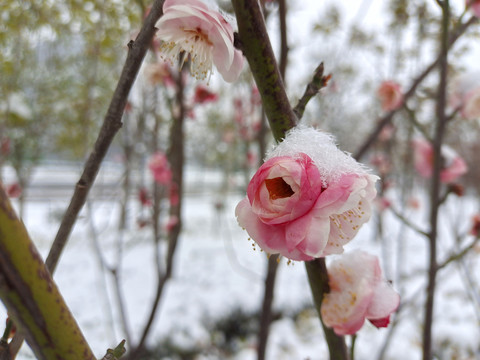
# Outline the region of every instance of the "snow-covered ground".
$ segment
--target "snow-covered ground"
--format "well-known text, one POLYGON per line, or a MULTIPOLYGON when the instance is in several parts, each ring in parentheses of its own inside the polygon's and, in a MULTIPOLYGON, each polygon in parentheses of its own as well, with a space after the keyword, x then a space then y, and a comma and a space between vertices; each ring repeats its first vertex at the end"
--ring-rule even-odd
MULTIPOLYGON (((149 342, 153 344, 167 338, 176 345, 184 348, 211 347, 214 337, 210 325, 238 308, 249 314, 260 309, 263 293, 263 279, 266 269, 266 255, 258 250, 254 250, 244 231, 239 228, 234 217, 234 207, 243 195, 234 193, 224 197, 225 209, 219 212, 213 204, 219 199, 217 192, 219 176, 212 172, 188 171, 186 184, 201 184, 202 192, 187 193, 184 209, 184 228, 177 251, 173 277, 167 285, 149 342)), ((124 336, 119 320, 117 303, 114 298, 111 278, 101 276, 92 240, 92 222, 107 261, 114 265, 116 257, 115 243, 118 208, 117 202, 102 198, 92 202, 91 217, 84 208, 55 275, 59 287, 95 353, 100 357, 108 347, 116 345, 124 336)), ((426 241, 398 222, 391 214, 384 218, 385 246, 372 240, 377 220, 372 219, 349 245, 348 249, 363 248, 380 256, 387 276, 394 281, 394 287, 401 293, 403 308, 400 312, 385 359, 419 359, 421 355, 422 312, 425 277, 426 241), (399 258, 397 250, 401 247, 403 254, 399 258)), ((434 342, 436 349, 443 349, 438 359, 479 359, 480 331, 478 294, 480 289, 479 251, 466 257, 461 265, 452 264, 440 272, 435 308, 434 342)), ((275 292, 274 308, 288 315, 272 324, 267 354, 268 359, 302 359, 319 360, 329 358, 318 319, 311 307, 311 296, 303 263, 288 264, 283 260, 280 267, 275 292)), ((132 199, 129 230, 126 234, 124 256, 122 262, 122 278, 129 323, 134 339, 138 339, 150 307, 156 285, 150 229, 136 227, 136 200, 132 199)), ((25 224, 42 255, 46 255, 59 223, 59 216, 68 204, 68 199, 51 198, 28 201, 25 210, 25 224)), ((474 210, 475 202, 451 198, 447 204, 449 211, 442 215, 442 235, 439 246, 441 260, 449 254, 454 243, 450 234, 453 224, 459 223, 462 230, 469 226, 469 216, 474 210)), ((376 359, 389 331, 366 324, 358 334, 356 345, 356 359, 376 359)), ((239 360, 256 359, 255 337, 244 339, 232 358, 239 360)), ((426 228, 424 206, 419 210, 409 210, 415 223, 426 228)), ((25 346, 19 359, 33 358, 25 346)), ((0 309, 0 323, 4 321, 5 311, 0 309)), ((197 359, 213 359, 205 355, 197 359)))

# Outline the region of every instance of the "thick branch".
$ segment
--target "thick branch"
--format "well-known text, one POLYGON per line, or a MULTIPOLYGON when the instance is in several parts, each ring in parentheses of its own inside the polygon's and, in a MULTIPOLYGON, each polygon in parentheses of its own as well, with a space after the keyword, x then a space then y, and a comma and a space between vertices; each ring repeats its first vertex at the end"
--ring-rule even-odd
POLYGON ((261 9, 257 0, 231 0, 236 14, 239 31, 240 40, 242 44, 242 48, 246 57, 262 98, 263 105, 266 113, 275 139, 279 142, 285 136, 285 132, 295 126, 296 122, 296 117, 290 105, 280 73, 273 52, 266 29, 261 9))
POLYGON ((38 359, 44 360, 57 359, 87 360, 95 359, 92 352, 75 320, 69 310, 35 246, 30 239, 22 221, 18 219, 0 183, 0 297, 7 309, 9 315, 25 338, 38 359))

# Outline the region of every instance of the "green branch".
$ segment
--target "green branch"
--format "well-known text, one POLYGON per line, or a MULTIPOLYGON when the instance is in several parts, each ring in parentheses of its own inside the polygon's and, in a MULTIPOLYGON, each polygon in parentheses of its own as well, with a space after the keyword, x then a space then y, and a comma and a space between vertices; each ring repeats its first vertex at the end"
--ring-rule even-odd
POLYGON ((38 359, 45 360, 55 359, 88 360, 95 358, 81 331, 69 310, 35 246, 30 239, 22 221, 18 219, 4 190, 0 183, 0 297, 7 309, 9 315, 25 338, 38 359))
MULTIPOLYGON (((281 76, 273 52, 265 26, 263 15, 257 0, 232 0, 239 30, 240 45, 246 57, 262 98, 263 106, 275 139, 278 143, 285 137, 285 133, 296 125, 297 117, 289 102, 281 76)), ((324 258, 305 263, 316 308, 320 310, 321 302, 325 293, 328 292, 328 275, 324 258)), ((348 359, 344 337, 336 335, 333 330, 324 326, 322 322, 326 340, 329 348, 331 360, 344 360, 348 359)), ((318 68, 316 74, 320 73, 318 68)), ((323 75, 318 77, 322 79, 323 75)), ((319 311, 320 321, 321 316, 319 311)))
POLYGON ((326 326, 323 322, 321 315, 321 306, 324 295, 330 291, 328 283, 328 274, 324 258, 319 258, 305 263, 311 289, 315 304, 325 335, 326 340, 328 344, 330 356, 330 360, 348 360, 348 354, 346 344, 343 336, 339 336, 334 333, 333 329, 326 326))

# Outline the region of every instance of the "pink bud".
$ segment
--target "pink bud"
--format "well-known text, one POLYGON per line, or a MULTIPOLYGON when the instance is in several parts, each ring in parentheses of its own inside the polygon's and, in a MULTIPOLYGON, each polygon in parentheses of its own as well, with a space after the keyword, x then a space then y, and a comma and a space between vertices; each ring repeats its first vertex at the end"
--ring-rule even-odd
POLYGON ((480 214, 475 214, 472 219, 472 226, 470 232, 470 234, 477 237, 480 236, 480 214))
POLYGON ((195 89, 194 100, 193 98, 194 103, 198 104, 202 104, 210 102, 216 102, 218 99, 218 95, 208 90, 208 88, 202 85, 198 85, 195 89))
POLYGON ((148 166, 153 176, 155 181, 160 184, 166 185, 170 183, 172 176, 168 161, 165 154, 159 151, 152 155, 149 161, 148 166))
POLYGON ((140 187, 138 194, 138 198, 142 206, 151 206, 152 204, 152 200, 151 202, 150 196, 147 189, 143 187, 141 189, 140 187))
MULTIPOLYGON (((446 145, 443 145, 441 151, 444 166, 440 174, 440 180, 445 183, 451 183, 467 172, 468 168, 465 162, 453 149, 446 145)), ((413 139, 414 155, 414 165, 417 172, 424 178, 431 178, 433 171, 433 148, 429 141, 421 138, 413 139)))

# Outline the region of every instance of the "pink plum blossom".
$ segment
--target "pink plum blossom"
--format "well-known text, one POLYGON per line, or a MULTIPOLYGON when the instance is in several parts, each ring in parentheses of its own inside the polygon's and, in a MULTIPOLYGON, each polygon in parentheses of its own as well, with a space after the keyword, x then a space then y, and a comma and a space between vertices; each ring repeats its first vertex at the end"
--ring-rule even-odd
MULTIPOLYGON (((460 110, 460 114, 464 119, 471 120, 480 118, 480 72, 473 72, 460 75, 453 80, 450 90, 449 99, 449 104, 452 108, 460 110)), ((478 2, 479 6, 480 8, 480 2, 478 2)))
POLYGON ((306 261, 331 254, 343 252, 343 246, 353 238, 364 223, 370 218, 372 202, 376 194, 375 184, 377 177, 367 173, 365 169, 352 158, 337 148, 332 137, 325 133, 309 128, 299 128, 291 131, 282 143, 268 153, 267 159, 252 178, 247 189, 247 196, 236 206, 236 215, 239 223, 262 249, 270 254, 280 254, 290 259, 306 261))
POLYGON ((160 62, 158 63, 147 64, 144 71, 145 75, 148 80, 152 85, 161 84, 166 85, 164 86, 170 87, 175 86, 175 81, 171 74, 169 65, 165 62, 160 62))
POLYGON ((172 175, 166 155, 162 152, 158 151, 152 155, 148 163, 148 167, 152 174, 155 181, 160 184, 167 185, 171 182, 172 175))
MULTIPOLYGON (((468 168, 465 162, 453 149, 446 145, 442 145, 441 153, 444 162, 444 166, 440 173, 440 180, 444 183, 450 183, 456 181, 459 177, 467 172, 468 168)), ((414 166, 419 175, 425 178, 431 178, 433 171, 433 148, 430 142, 422 138, 413 139, 414 157, 414 166)))
POLYGON ((177 216, 173 215, 171 215, 168 219, 164 226, 166 231, 169 233, 170 233, 179 222, 179 220, 177 216))
POLYGON ((472 218, 472 226, 470 232, 470 234, 476 237, 479 237, 480 235, 480 214, 475 214, 472 218))
POLYGON ((403 94, 401 90, 401 86, 397 83, 393 81, 383 81, 377 91, 377 95, 381 103, 382 110, 387 111, 391 111, 397 109, 402 105, 403 101, 403 94))
POLYGON ((149 194, 147 189, 145 187, 141 187, 138 192, 138 198, 142 206, 150 206, 152 205, 152 201, 149 194))
POLYGON ((6 187, 6 192, 9 197, 14 198, 19 198, 22 193, 22 189, 19 183, 13 183, 7 186, 6 187))
POLYGON ((157 37, 163 41, 161 48, 163 55, 172 62, 176 61, 182 52, 190 55, 190 69, 192 74, 199 79, 209 78, 214 64, 226 82, 232 82, 237 79, 243 67, 243 56, 240 50, 236 49, 233 44, 234 38, 232 27, 218 11, 210 9, 200 0, 165 0, 163 7, 163 15, 157 23, 157 37))
POLYGON ((461 113, 464 118, 468 120, 476 119, 480 119, 480 83, 478 88, 472 90, 465 95, 465 101, 461 113))
POLYGON ((194 99, 193 100, 195 104, 203 104, 211 102, 216 102, 218 99, 218 95, 215 93, 208 90, 208 88, 202 85, 198 85, 195 89, 194 99))
POLYGON ((337 335, 348 335, 355 334, 363 325, 367 318, 375 327, 388 327, 390 316, 399 307, 400 297, 383 278, 378 258, 363 251, 356 250, 342 256, 331 263, 328 269, 330 292, 324 296, 321 306, 322 320, 327 327, 331 327, 337 335))
POLYGON ((480 18, 480 0, 466 0, 466 6, 469 7, 476 17, 480 18))

